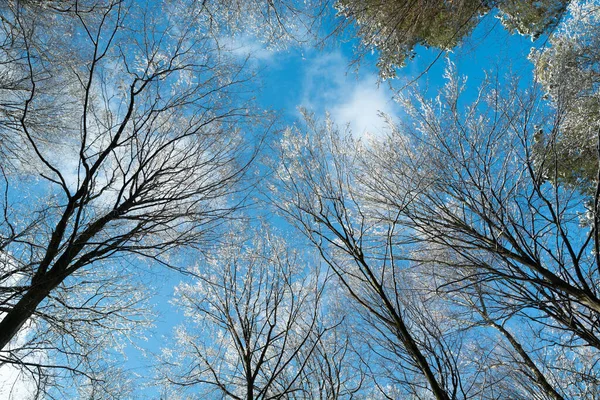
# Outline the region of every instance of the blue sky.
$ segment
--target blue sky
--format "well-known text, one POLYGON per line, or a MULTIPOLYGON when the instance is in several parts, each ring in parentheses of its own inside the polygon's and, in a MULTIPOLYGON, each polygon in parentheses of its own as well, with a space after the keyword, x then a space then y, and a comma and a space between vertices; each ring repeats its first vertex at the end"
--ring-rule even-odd
MULTIPOLYGON (((388 114, 394 119, 401 118, 402 112, 400 106, 393 100, 397 90, 429 68, 427 73, 417 83, 434 97, 443 83, 443 75, 446 62, 445 55, 440 56, 440 51, 418 48, 418 56, 399 72, 399 78, 389 82, 379 82, 376 67, 376 54, 366 57, 358 68, 351 65, 355 42, 341 43, 331 43, 322 50, 290 47, 284 50, 267 50, 258 41, 246 38, 234 43, 241 58, 249 52, 253 58, 252 63, 259 72, 256 96, 260 106, 266 109, 276 111, 281 126, 297 122, 300 118, 299 107, 304 107, 322 117, 327 111, 339 126, 349 126, 356 138, 379 134, 385 130, 385 124, 379 116, 380 112, 388 114)), ((468 97, 485 77, 485 71, 497 70, 502 74, 511 71, 520 75, 526 83, 532 80, 532 68, 526 57, 533 45, 529 38, 512 35, 504 30, 497 19, 490 15, 464 44, 448 55, 456 64, 459 74, 468 76, 468 97)), ((139 343, 151 352, 159 352, 161 346, 168 344, 168 336, 176 325, 182 321, 182 316, 169 302, 174 285, 186 278, 171 272, 160 272, 153 280, 159 296, 153 301, 159 314, 154 331, 149 334, 148 341, 139 343)), ((138 350, 130 349, 128 364, 132 371, 146 377, 153 372, 145 368, 155 360, 145 359, 138 350)), ((143 396, 158 396, 158 391, 149 388, 143 396)))
MULTIPOLYGON (((393 100, 396 92, 417 77, 424 74, 417 82, 422 88, 427 88, 429 95, 435 96, 443 82, 443 75, 447 56, 456 64, 459 74, 468 76, 468 90, 475 89, 484 79, 486 71, 498 70, 502 75, 510 71, 519 75, 527 82, 531 82, 532 74, 531 64, 527 59, 531 46, 543 44, 543 38, 534 43, 527 37, 513 35, 506 31, 496 17, 488 15, 468 39, 458 48, 448 54, 442 54, 436 49, 417 48, 418 55, 403 68, 398 71, 398 78, 391 81, 378 82, 375 54, 368 55, 359 66, 351 65, 354 56, 353 49, 357 42, 331 43, 322 50, 310 48, 293 48, 277 51, 268 51, 256 44, 246 47, 255 58, 255 63, 260 70, 259 81, 262 89, 258 96, 259 101, 265 108, 276 110, 283 120, 290 123, 299 117, 298 108, 303 106, 321 117, 327 111, 339 126, 349 125, 355 136, 362 136, 365 132, 376 133, 385 128, 377 113, 382 112, 397 118, 401 113, 400 106, 393 100)), ((244 48, 239 48, 240 54, 244 54, 244 48)))
MULTIPOLYGON (((443 82, 445 58, 438 50, 418 49, 418 56, 399 72, 398 79, 388 82, 379 82, 376 67, 376 54, 367 56, 358 67, 350 65, 354 57, 353 49, 357 42, 331 42, 322 49, 290 47, 284 50, 268 50, 256 39, 246 38, 231 42, 240 57, 244 57, 247 52, 251 52, 252 64, 258 72, 256 97, 260 106, 266 109, 276 111, 281 126, 294 123, 300 118, 299 107, 303 107, 322 117, 327 111, 339 126, 349 126, 356 138, 381 134, 385 129, 385 123, 379 116, 380 112, 390 115, 394 119, 401 118, 402 110, 394 100, 397 90, 424 72, 429 71, 417 82, 434 97, 443 82)), ((530 82, 532 75, 531 64, 525 59, 533 44, 529 38, 513 35, 505 31, 495 16, 489 16, 462 45, 448 56, 456 64, 459 74, 468 76, 469 89, 474 89, 484 79, 486 70, 496 69, 502 74, 511 70, 521 76, 526 82, 530 82)), ((141 272, 148 275, 149 285, 155 287, 158 295, 152 300, 158 313, 155 329, 148 334, 148 341, 138 343, 151 353, 160 351, 160 347, 168 343, 166 338, 183 318, 169 302, 175 285, 185 278, 173 272, 152 268, 152 273, 141 272)), ((155 360, 144 357, 140 351, 132 348, 128 351, 129 361, 125 364, 134 372, 146 378, 154 373, 148 368, 155 360)), ((137 392, 142 397, 158 397, 158 392, 153 389, 137 392)), ((543 44, 543 38, 535 44, 543 44)))

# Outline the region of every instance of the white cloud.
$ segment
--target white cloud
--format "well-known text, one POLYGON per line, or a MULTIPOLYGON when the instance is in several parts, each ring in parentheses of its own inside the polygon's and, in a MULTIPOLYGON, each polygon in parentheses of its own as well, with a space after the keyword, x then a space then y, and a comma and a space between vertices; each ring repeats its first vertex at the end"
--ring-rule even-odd
POLYGON ((388 97, 386 92, 381 87, 377 88, 376 81, 369 79, 360 82, 353 88, 346 100, 334 106, 331 110, 332 118, 339 124, 348 123, 352 132, 357 135, 371 134, 376 135, 382 133, 386 128, 386 123, 380 115, 382 113, 390 115, 393 114, 393 108, 388 97))
MULTIPOLYGON (((35 374, 35 367, 30 370, 24 368, 20 368, 17 364, 5 363, 0 366, 0 399, 15 400, 28 400, 36 398, 38 386, 37 382, 33 374, 35 374)), ((19 333, 7 346, 6 351, 16 350, 26 344, 28 336, 33 332, 29 322, 19 333)), ((27 362, 43 364, 46 357, 43 351, 34 351, 24 357, 23 361, 27 362)))
POLYGON ((393 94, 384 84, 378 85, 376 73, 354 72, 349 67, 349 60, 338 51, 307 59, 310 64, 305 73, 303 85, 303 95, 300 105, 320 115, 327 111, 338 126, 348 126, 356 137, 361 137, 373 135, 377 136, 386 130, 386 121, 379 115, 383 113, 393 116, 398 107, 393 100, 393 94))
MULTIPOLYGON (((7 363, 0 363, 0 399, 15 400, 26 400, 35 398, 37 390, 37 383, 33 376, 24 369, 15 364, 7 363)), ((26 277, 23 273, 14 273, 17 265, 13 257, 8 252, 0 252, 0 270, 6 278, 0 282, 0 287, 10 287, 22 284, 26 277)), ((21 330, 6 347, 0 353, 1 358, 10 358, 9 353, 18 350, 27 344, 28 338, 33 330, 31 320, 25 324, 21 330)), ((22 360, 34 363, 40 363, 47 358, 43 351, 35 351, 27 350, 28 354, 22 360)), ((0 321, 5 316, 5 312, 0 312, 0 321)))
POLYGON ((31 376, 26 375, 19 369, 13 365, 9 364, 5 364, 0 367, 0 399, 17 400, 27 400, 35 398, 37 390, 37 385, 31 376))

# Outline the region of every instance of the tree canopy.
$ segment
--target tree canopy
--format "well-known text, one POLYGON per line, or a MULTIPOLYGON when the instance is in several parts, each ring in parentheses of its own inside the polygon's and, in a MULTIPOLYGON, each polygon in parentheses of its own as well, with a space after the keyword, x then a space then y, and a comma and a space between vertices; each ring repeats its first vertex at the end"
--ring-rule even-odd
POLYGON ((565 14, 569 1, 553 0, 536 2, 515 0, 497 1, 464 0, 454 1, 432 1, 428 0, 416 1, 392 0, 388 1, 372 0, 364 1, 340 0, 335 4, 340 14, 357 25, 363 51, 376 49, 378 53, 380 73, 383 78, 395 77, 395 68, 404 66, 407 60, 416 54, 417 46, 433 47, 442 50, 450 50, 459 44, 464 37, 469 35, 485 15, 494 14, 498 16, 507 29, 535 38, 554 29, 565 14))
MULTIPOLYGON (((110 0, 11 0, 0 3, 0 397, 18 400, 66 398, 273 399, 592 399, 600 393, 600 103, 599 93, 600 5, 596 0, 416 1, 110 0), (301 85, 306 68, 319 92, 342 79, 323 74, 326 64, 315 61, 314 54, 340 54, 351 46, 364 65, 377 58, 372 78, 349 85, 376 89, 384 77, 394 115, 379 115, 386 128, 366 134, 338 116, 365 117, 367 106, 380 98, 367 91, 342 114, 312 107, 308 93, 278 84, 287 77, 301 85), (469 79, 478 67, 476 59, 463 71, 458 60, 462 42, 485 21, 499 21, 489 32, 526 36, 533 40, 521 54, 505 43, 509 57, 521 57, 530 67, 514 71, 502 65, 469 79), (412 57, 427 47, 446 53, 441 75, 412 57), (260 88, 276 103, 300 105, 296 111, 269 109, 260 88), (398 90, 394 77, 399 72, 415 79, 398 90), (349 32, 354 42, 341 44, 349 32)), ((338 101, 329 93, 325 108, 338 101)))

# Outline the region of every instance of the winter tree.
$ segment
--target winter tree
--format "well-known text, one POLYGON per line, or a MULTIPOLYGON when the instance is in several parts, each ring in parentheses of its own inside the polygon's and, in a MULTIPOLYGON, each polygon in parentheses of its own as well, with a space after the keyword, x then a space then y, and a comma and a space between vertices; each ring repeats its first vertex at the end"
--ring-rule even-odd
POLYGON ((281 142, 279 160, 274 166, 277 179, 273 184, 271 199, 284 215, 309 238, 324 260, 333 270, 351 298, 360 305, 365 323, 363 332, 370 351, 381 355, 378 360, 380 368, 373 378, 383 387, 391 383, 398 386, 403 396, 433 396, 439 399, 450 399, 459 388, 456 361, 446 342, 451 337, 444 334, 447 327, 423 306, 429 301, 411 289, 409 271, 399 252, 398 233, 404 229, 394 217, 398 213, 386 214, 385 220, 365 200, 365 187, 357 178, 362 150, 360 144, 340 134, 330 120, 321 125, 308 114, 304 132, 301 127, 289 128, 281 142), (433 337, 428 334, 431 329, 439 334, 433 337))
POLYGON ((544 170, 546 178, 552 181, 558 180, 578 187, 593 195, 596 186, 598 169, 598 149, 600 126, 599 90, 600 56, 598 49, 598 36, 600 23, 600 7, 594 2, 572 2, 569 16, 559 27, 558 31, 550 40, 549 46, 532 52, 530 58, 536 67, 536 75, 556 111, 556 118, 561 120, 555 125, 561 129, 548 130, 539 125, 535 138, 536 144, 534 150, 540 159, 557 160, 557 167, 549 163, 541 164, 537 167, 544 170))
MULTIPOLYGON (((312 398, 310 387, 318 382, 328 383, 321 371, 312 370, 317 353, 328 360, 337 358, 335 353, 325 356, 323 346, 333 326, 325 326, 321 313, 322 294, 327 278, 321 274, 316 266, 302 257, 283 240, 268 232, 263 225, 260 233, 237 223, 221 245, 209 258, 207 265, 198 265, 190 271, 198 278, 178 285, 175 302, 184 311, 186 323, 177 329, 175 347, 164 350, 166 366, 160 365, 159 372, 172 387, 200 395, 204 398, 259 399, 291 398, 312 398)), ((346 381, 328 387, 344 392, 346 381)), ((336 343, 334 348, 344 348, 336 343)))
POLYGON ((376 49, 379 53, 378 65, 383 79, 395 77, 395 68, 403 66, 407 58, 412 58, 416 53, 416 46, 432 47, 447 51, 458 45, 463 38, 469 35, 483 17, 497 9, 497 14, 507 28, 522 34, 530 35, 535 38, 555 27, 564 15, 570 1, 558 0, 549 0, 534 2, 516 0, 500 1, 476 1, 466 0, 446 2, 440 1, 422 1, 414 2, 399 0, 373 1, 340 0, 335 3, 339 13, 343 18, 356 24, 361 41, 360 54, 376 49))
POLYGON ((431 100, 417 90, 401 99, 407 115, 401 125, 390 124, 389 134, 365 143, 345 136, 328 120, 323 125, 308 115, 305 123, 290 128, 281 142, 279 159, 273 166, 276 177, 270 197, 284 215, 308 237, 362 311, 364 328, 373 355, 369 362, 381 392, 391 397, 405 396, 447 398, 585 398, 598 389, 598 327, 598 263, 597 206, 579 186, 546 178, 561 168, 562 154, 535 151, 537 131, 568 132, 568 126, 536 85, 527 90, 512 76, 513 85, 503 87, 493 80, 484 83, 472 104, 463 99, 465 83, 449 64, 445 89, 431 100))
POLYGON ((0 223, 1 274, 0 279, 0 356, 3 364, 18 366, 54 391, 61 389, 54 377, 58 372, 108 383, 109 350, 133 332, 131 325, 148 321, 143 304, 147 296, 139 282, 130 278, 135 270, 125 266, 149 264, 178 268, 169 259, 170 250, 203 245, 212 231, 240 203, 232 197, 243 188, 238 184, 256 153, 264 115, 255 113, 245 92, 245 83, 253 77, 244 60, 232 56, 205 23, 202 3, 178 1, 148 4, 134 1, 109 0, 84 2, 9 2, 2 5, 1 127, 2 143, 2 219, 0 223))

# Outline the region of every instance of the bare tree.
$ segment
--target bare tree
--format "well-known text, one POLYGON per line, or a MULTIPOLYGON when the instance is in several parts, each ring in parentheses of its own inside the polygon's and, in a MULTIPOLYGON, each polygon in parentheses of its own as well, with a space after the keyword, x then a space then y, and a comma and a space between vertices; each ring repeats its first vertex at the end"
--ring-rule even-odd
POLYGON ((358 161, 361 148, 349 138, 343 139, 329 120, 322 126, 307 115, 306 135, 297 129, 289 129, 282 142, 280 156, 282 161, 274 166, 279 180, 273 186, 272 201, 312 242, 335 273, 352 298, 362 307, 370 344, 373 351, 380 354, 389 369, 378 377, 384 380, 388 377, 406 390, 405 395, 423 396, 427 393, 439 399, 455 398, 461 387, 455 356, 446 341, 450 337, 444 334, 445 328, 434 320, 419 319, 420 310, 415 309, 409 292, 413 289, 407 283, 406 266, 399 255, 398 230, 403 230, 392 214, 385 214, 389 219, 384 219, 363 200, 364 188, 356 178, 355 172, 360 168, 358 161), (432 329, 437 331, 435 336, 430 335, 432 329))
POLYGON ((583 189, 553 178, 552 185, 545 176, 549 173, 557 174, 561 164, 559 151, 533 152, 537 130, 560 133, 569 109, 546 107, 537 88, 526 92, 516 84, 502 92, 495 81, 485 84, 476 100, 461 111, 460 98, 463 82, 451 71, 444 93, 433 102, 417 95, 404 103, 411 116, 405 125, 395 128, 388 139, 368 152, 366 164, 374 173, 363 176, 370 200, 382 207, 395 209, 417 246, 412 252, 412 261, 421 265, 432 265, 436 291, 451 293, 462 301, 469 297, 473 323, 491 327, 501 335, 510 362, 497 360, 499 364, 522 372, 521 378, 513 381, 525 388, 535 388, 546 398, 586 397, 597 385, 598 335, 597 256, 594 202, 583 189), (570 384, 576 381, 585 381, 587 387, 570 384), (547 350, 553 346, 560 349, 553 354, 547 350))
MULTIPOLYGON (((177 346, 164 351, 169 367, 165 380, 176 387, 216 398, 261 399, 306 398, 307 367, 329 329, 320 322, 320 302, 324 283, 318 270, 289 247, 282 239, 275 237, 264 228, 253 232, 238 223, 220 247, 211 256, 206 266, 195 266, 193 272, 198 278, 196 282, 182 283, 177 289, 177 305, 184 311, 188 323, 177 329, 177 346)), ((161 365, 159 374, 166 369, 161 365)))
POLYGON ((345 296, 329 287, 326 292, 325 298, 335 296, 337 300, 337 306, 333 306, 331 301, 324 301, 328 304, 323 308, 321 319, 326 321, 330 319, 333 324, 328 332, 320 336, 303 372, 303 376, 300 381, 304 388, 290 398, 303 399, 307 398, 323 400, 344 399, 356 399, 369 398, 373 392, 373 386, 361 360, 360 347, 355 336, 354 326, 349 321, 352 317, 345 296))
POLYGON ((598 317, 595 211, 589 192, 570 183, 547 179, 548 165, 559 169, 561 153, 533 152, 535 130, 560 131, 568 109, 548 107, 537 87, 525 92, 517 83, 501 92, 496 80, 483 85, 475 102, 462 108, 460 97, 464 83, 449 66, 447 86, 435 100, 426 99, 417 92, 403 101, 408 115, 403 125, 391 127, 388 137, 365 144, 341 136, 331 122, 320 125, 308 116, 305 133, 291 127, 282 141, 280 160, 274 166, 278 180, 272 187, 272 201, 310 239, 353 298, 362 307, 373 358, 370 365, 380 364, 374 375, 392 377, 399 386, 394 390, 380 383, 381 392, 391 398, 409 394, 416 397, 463 398, 527 397, 556 399, 589 396, 597 386, 598 317), (478 345, 479 338, 488 338, 490 345, 478 345))
MULTIPOLYGON (((3 162, 0 285, 0 345, 2 362, 44 370, 52 364, 29 365, 27 354, 38 346, 59 356, 58 365, 80 373, 97 341, 80 336, 89 326, 106 329, 137 320, 139 298, 119 295, 128 291, 127 277, 113 267, 142 259, 174 268, 167 257, 171 249, 203 244, 214 227, 240 204, 231 197, 242 189, 238 184, 261 142, 255 134, 265 116, 254 114, 243 84, 253 75, 244 70, 244 61, 228 55, 212 35, 202 34, 201 7, 177 3, 147 5, 139 2, 108 1, 92 11, 74 6, 65 11, 55 10, 47 26, 29 15, 21 2, 11 3, 2 21, 21 46, 18 70, 24 74, 12 96, 10 128, 14 133, 8 154, 13 166, 3 162), (55 30, 65 25, 72 25, 66 33, 55 30)), ((7 59, 6 69, 11 70, 16 59, 7 59)))
POLYGON ((252 0, 246 1, 238 0, 202 1, 202 18, 208 21, 207 25, 220 31, 229 39, 246 35, 261 40, 265 46, 273 48, 283 48, 290 44, 295 44, 299 43, 310 44, 321 39, 326 30, 322 26, 327 24, 329 17, 333 13, 332 0, 308 0, 304 1, 274 0, 269 1, 261 0, 252 0))

